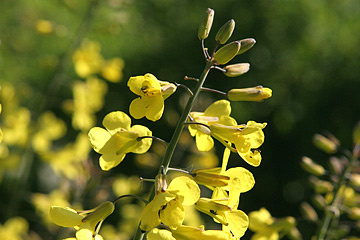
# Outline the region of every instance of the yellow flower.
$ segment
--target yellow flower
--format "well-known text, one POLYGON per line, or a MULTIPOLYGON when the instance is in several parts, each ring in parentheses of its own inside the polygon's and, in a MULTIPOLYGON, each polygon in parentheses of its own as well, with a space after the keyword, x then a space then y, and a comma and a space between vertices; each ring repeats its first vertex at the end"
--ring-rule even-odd
POLYGON ((223 143, 227 147, 231 147, 228 143, 234 144, 237 152, 247 163, 253 166, 259 166, 261 161, 261 155, 258 149, 264 141, 264 134, 262 130, 266 125, 266 123, 257 123, 253 121, 248 121, 246 125, 231 126, 227 126, 220 124, 216 124, 210 125, 211 135, 223 143))
POLYGON ((105 171, 112 169, 121 163, 127 153, 131 152, 139 154, 147 152, 152 143, 152 139, 146 138, 139 140, 138 137, 151 136, 152 132, 147 127, 139 125, 135 125, 131 127, 131 120, 129 116, 119 110, 106 115, 103 120, 103 125, 106 129, 95 127, 91 129, 88 134, 90 142, 94 150, 100 154, 102 154, 99 160, 100 166, 105 171))
POLYGON ((264 88, 261 86, 255 86, 257 87, 238 89, 233 89, 229 91, 227 95, 229 100, 234 101, 251 101, 260 102, 272 96, 272 90, 269 88, 264 88))
POLYGON ((124 61, 120 58, 114 58, 112 59, 106 60, 103 65, 102 68, 101 72, 103 77, 107 80, 114 83, 119 82, 121 81, 122 77, 122 70, 124 66, 124 61))
POLYGON ((204 230, 203 227, 199 227, 201 228, 195 227, 182 225, 177 228, 178 229, 173 229, 170 231, 168 230, 155 228, 150 231, 147 235, 147 239, 150 240, 174 240, 178 239, 187 240, 200 240, 204 239, 211 240, 228 240, 232 239, 231 235, 229 232, 225 232, 220 230, 204 230))
POLYGON ((72 57, 76 73, 80 76, 80 77, 85 78, 93 74, 95 74, 99 72, 103 63, 104 59, 100 53, 101 46, 98 42, 88 41, 84 41, 79 49, 76 50, 72 57))
MULTIPOLYGON (((219 100, 210 105, 204 112, 190 112, 190 120, 195 122, 202 123, 208 125, 216 124, 220 124, 232 126, 233 125, 237 125, 236 120, 229 116, 231 112, 230 102, 226 100, 219 100)), ((196 141, 196 145, 199 151, 208 151, 212 149, 214 144, 212 138, 210 134, 210 130, 205 126, 200 125, 196 124, 190 124, 188 128, 190 133, 193 137, 195 136, 196 141)))
POLYGON ((130 113, 135 119, 139 119, 145 117, 150 120, 155 121, 159 120, 163 114, 164 108, 164 100, 177 90, 174 84, 168 82, 160 81, 153 75, 148 73, 142 76, 131 77, 128 82, 128 86, 132 92, 140 96, 140 97, 133 100, 130 105, 130 113))
POLYGON ((192 205, 199 199, 200 195, 200 190, 197 184, 193 180, 188 177, 184 176, 180 176, 173 179, 170 183, 166 189, 166 181, 163 181, 153 200, 145 207, 142 213, 141 218, 140 228, 144 231, 149 231, 157 226, 162 223, 166 225, 171 229, 175 229, 179 227, 183 222, 185 213, 183 205, 192 205))
POLYGON ((251 239, 254 240, 266 239, 269 240, 277 240, 285 234, 289 233, 291 229, 295 227, 295 220, 293 217, 289 217, 278 219, 274 219, 271 215, 265 208, 261 208, 260 210, 249 213, 249 219, 250 223, 249 225, 249 229, 255 232, 251 239))
POLYGON ((108 201, 104 202, 97 207, 93 209, 86 211, 82 211, 78 212, 72 208, 56 206, 52 206, 50 209, 50 216, 53 222, 58 225, 64 227, 73 227, 77 230, 76 235, 77 240, 91 240, 95 238, 99 231, 101 225, 105 218, 109 216, 114 210, 114 204, 108 201))
POLYGON ((6 239, 16 240, 29 239, 29 236, 25 236, 29 228, 29 224, 28 223, 24 218, 20 217, 13 217, 9 219, 3 224, 0 224, 0 239, 8 240, 6 239))

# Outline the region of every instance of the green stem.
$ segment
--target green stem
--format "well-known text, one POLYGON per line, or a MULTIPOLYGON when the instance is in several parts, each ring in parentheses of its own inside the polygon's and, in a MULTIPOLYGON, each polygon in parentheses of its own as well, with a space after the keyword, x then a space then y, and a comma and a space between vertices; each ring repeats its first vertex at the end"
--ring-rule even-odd
MULTIPOLYGON (((213 62, 209 61, 206 65, 198 81, 192 96, 189 99, 184 109, 176 127, 171 139, 167 147, 162 161, 160 166, 163 166, 164 173, 166 174, 168 170, 172 157, 183 130, 186 122, 187 122, 187 118, 203 85, 210 70, 213 65, 213 62)), ((133 239, 136 240, 141 240, 144 236, 139 227, 133 239)), ((155 194, 155 190, 154 187, 150 196, 149 202, 152 200, 155 194)), ((160 174, 161 169, 159 169, 160 174)))
POLYGON ((325 213, 321 222, 318 233, 317 234, 315 239, 318 240, 324 240, 328 231, 329 226, 334 214, 332 213, 332 209, 338 208, 337 207, 337 206, 341 191, 341 187, 345 185, 346 183, 347 178, 346 177, 351 169, 352 169, 353 164, 357 159, 358 158, 354 155, 350 157, 350 161, 349 162, 346 166, 344 170, 341 174, 339 181, 334 190, 334 195, 332 200, 329 206, 325 209, 325 213))

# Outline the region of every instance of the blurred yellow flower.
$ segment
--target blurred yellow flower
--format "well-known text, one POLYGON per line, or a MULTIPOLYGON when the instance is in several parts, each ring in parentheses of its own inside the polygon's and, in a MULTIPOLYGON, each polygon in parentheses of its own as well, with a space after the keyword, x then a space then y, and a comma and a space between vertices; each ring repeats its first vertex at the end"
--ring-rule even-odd
POLYGON ((144 231, 149 231, 157 226, 161 223, 163 223, 171 229, 175 229, 179 227, 183 223, 185 214, 183 205, 192 205, 199 199, 200 195, 200 190, 198 186, 191 178, 185 176, 181 176, 173 179, 166 189, 166 182, 159 188, 160 190, 156 192, 154 199, 145 207, 142 213, 140 223, 140 228, 144 231))
POLYGON ((266 123, 257 123, 253 121, 248 121, 246 125, 231 126, 227 126, 220 124, 216 124, 210 125, 211 135, 217 139, 221 142, 227 147, 229 147, 229 143, 234 144, 237 152, 247 163, 253 166, 259 166, 261 161, 261 155, 258 149, 264 141, 264 134, 262 130, 266 125, 266 123))
POLYGON ((127 153, 131 152, 139 154, 147 152, 152 143, 152 138, 137 139, 140 137, 151 136, 152 132, 147 127, 139 125, 135 125, 131 127, 131 118, 123 112, 119 111, 115 111, 108 114, 104 117, 103 122, 105 129, 98 127, 91 128, 88 134, 89 139, 92 146, 95 151, 102 154, 99 160, 100 166, 105 171, 112 169, 121 163, 127 153))
POLYGON ((89 76, 97 73, 100 72, 102 65, 104 60, 101 54, 100 55, 101 46, 98 42, 90 41, 85 41, 81 44, 80 48, 75 51, 72 57, 73 63, 74 63, 74 67, 76 72, 80 77, 85 78, 89 76))
POLYGON ((35 151, 40 152, 44 152, 50 150, 52 142, 53 141, 58 139, 65 135, 66 131, 66 126, 64 122, 60 119, 56 117, 54 113, 50 112, 45 112, 39 117, 38 122, 38 131, 33 134, 32 139, 32 145, 35 151))
POLYGON ((5 115, 3 119, 4 125, 2 130, 5 137, 4 137, 3 141, 8 145, 15 145, 24 147, 27 143, 29 139, 30 124, 31 118, 31 113, 27 108, 23 107, 19 107, 12 110, 5 115))
POLYGON ((9 219, 3 224, 0 224, 0 239, 9 240, 19 240, 28 239, 27 234, 27 230, 28 232, 29 225, 27 221, 21 217, 13 217, 9 219))
MULTIPOLYGON (((0 144, 2 142, 3 138, 3 134, 1 128, 0 130, 0 144)), ((0 115, 2 111, 2 106, 0 103, 0 115)))
POLYGON ((107 80, 114 83, 122 81, 121 80, 123 75, 122 74, 122 70, 124 66, 124 61, 120 58, 114 58, 112 59, 106 60, 103 64, 101 71, 102 76, 107 80))
POLYGON ((284 236, 285 234, 289 233, 291 229, 295 227, 295 220, 293 217, 289 217, 278 219, 274 219, 269 212, 264 208, 259 209, 261 210, 250 212, 249 217, 250 224, 249 225, 249 229, 255 232, 251 239, 254 240, 266 239, 269 240, 276 240, 280 239, 280 236, 284 236))
MULTIPOLYGON (((203 112, 191 112, 189 117, 191 121, 205 124, 209 126, 216 123, 226 125, 232 126, 237 124, 236 120, 229 116, 231 112, 230 102, 226 100, 220 100, 213 103, 203 112)), ((210 134, 210 130, 206 126, 195 124, 190 124, 188 127, 191 136, 195 137, 196 141, 196 145, 199 151, 208 151, 212 149, 214 144, 213 140, 210 134)))
POLYGON ((128 86, 132 92, 140 96, 140 97, 133 100, 130 105, 130 113, 135 119, 139 119, 145 117, 150 120, 155 121, 159 120, 163 114, 164 108, 164 100, 177 90, 174 84, 168 82, 160 81, 152 74, 149 73, 142 76, 131 77, 128 82, 128 86))
POLYGON ((76 235, 76 240, 93 240, 98 233, 100 229, 102 223, 114 210, 114 203, 107 201, 101 204, 97 207, 90 210, 77 212, 77 211, 73 209, 68 207, 52 206, 50 209, 50 217, 55 224, 64 227, 73 227, 77 230, 76 235))
POLYGON ((40 19, 36 21, 35 26, 35 27, 37 31, 38 32, 42 34, 48 34, 52 32, 53 32, 54 28, 53 24, 50 21, 42 19, 40 19))

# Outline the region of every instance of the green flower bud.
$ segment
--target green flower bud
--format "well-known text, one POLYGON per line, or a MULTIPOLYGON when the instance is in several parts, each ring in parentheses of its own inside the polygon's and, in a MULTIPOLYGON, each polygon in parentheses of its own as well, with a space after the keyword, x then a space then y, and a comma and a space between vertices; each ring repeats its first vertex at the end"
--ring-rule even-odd
POLYGON ((272 95, 272 90, 269 88, 264 88, 261 86, 257 86, 257 87, 238 89, 232 89, 228 92, 227 96, 229 100, 234 101, 252 101, 259 102, 271 97, 272 95))
POLYGON ((343 170, 344 166, 343 162, 338 158, 336 157, 331 157, 329 160, 329 162, 328 167, 331 172, 336 175, 340 175, 340 174, 343 170))
POLYGON ((358 207, 353 207, 349 209, 348 213, 348 217, 353 220, 360 220, 360 208, 358 207))
POLYGON ((299 230, 295 227, 293 227, 289 232, 287 235, 290 240, 302 240, 303 238, 299 230))
POLYGON ((214 59, 219 65, 223 65, 227 63, 234 58, 239 50, 241 45, 240 42, 236 41, 228 44, 219 49, 214 55, 214 59))
POLYGON ((231 19, 220 28, 215 37, 215 40, 221 43, 222 44, 226 43, 231 36, 234 30, 235 26, 235 21, 232 19, 231 19))
POLYGON ((247 39, 240 40, 241 46, 240 50, 238 51, 237 55, 239 55, 247 51, 253 47, 256 42, 255 39, 251 38, 247 38, 247 39))
POLYGON ((333 186, 330 182, 321 180, 313 176, 310 176, 309 179, 310 184, 316 193, 323 194, 330 192, 333 190, 333 186))
POLYGON ((324 209, 327 204, 326 200, 323 196, 319 194, 315 194, 312 198, 311 200, 313 205, 318 209, 322 210, 323 209, 324 209))
MULTIPOLYGON (((338 225, 333 235, 333 239, 344 239, 345 235, 346 237, 350 232, 350 226, 346 225, 340 225, 339 227, 338 225)), ((350 238, 345 238, 348 239, 350 238)))
POLYGON ((315 134, 313 138, 313 142, 315 146, 326 153, 331 154, 336 153, 338 147, 338 143, 335 141, 334 140, 336 139, 331 139, 319 134, 315 134))
POLYGON ((209 7, 206 11, 204 16, 203 17, 198 30, 198 37, 200 40, 205 39, 207 38, 211 29, 213 21, 214 15, 214 10, 210 8, 209 7))
POLYGON ((224 70, 226 70, 226 72, 224 72, 225 75, 229 77, 236 77, 241 75, 249 71, 250 65, 249 63, 240 63, 238 64, 229 65, 225 67, 224 66, 224 70))
POLYGON ((311 205, 306 202, 302 202, 304 203, 301 203, 300 208, 301 213, 305 219, 309 220, 310 221, 317 221, 318 217, 317 213, 316 212, 311 205))
POLYGON ((307 157, 304 156, 302 159, 301 164, 300 164, 303 169, 309 173, 314 175, 317 176, 321 176, 325 174, 325 169, 320 165, 316 163, 311 159, 307 157))

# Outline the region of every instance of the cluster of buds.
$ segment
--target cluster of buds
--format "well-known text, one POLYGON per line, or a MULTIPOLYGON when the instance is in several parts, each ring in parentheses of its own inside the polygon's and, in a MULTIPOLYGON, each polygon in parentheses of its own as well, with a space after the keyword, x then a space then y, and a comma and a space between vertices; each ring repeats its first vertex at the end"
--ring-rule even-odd
POLYGON ((353 132, 353 139, 354 147, 352 152, 341 149, 339 140, 330 134, 325 135, 315 134, 313 138, 313 144, 325 153, 330 155, 327 166, 325 167, 308 157, 303 157, 300 165, 304 170, 310 174, 309 178, 309 182, 315 194, 311 197, 311 204, 307 202, 303 202, 300 207, 303 218, 318 225, 317 239, 341 239, 348 237, 347 239, 352 239, 351 235, 360 231, 360 194, 358 193, 360 185, 359 162, 358 163, 360 140, 360 126, 358 123, 353 132), (319 211, 324 212, 322 221, 319 221, 319 211), (354 224, 348 225, 349 221, 354 221, 354 224))

